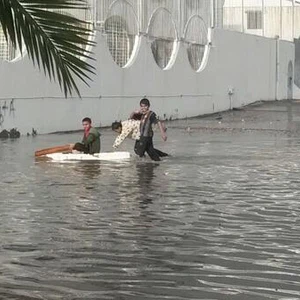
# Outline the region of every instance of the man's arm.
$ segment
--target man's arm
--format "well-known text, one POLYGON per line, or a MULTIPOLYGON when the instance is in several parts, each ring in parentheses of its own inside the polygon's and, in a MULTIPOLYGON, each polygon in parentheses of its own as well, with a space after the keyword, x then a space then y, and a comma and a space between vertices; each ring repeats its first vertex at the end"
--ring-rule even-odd
POLYGON ((115 147, 115 149, 121 145, 121 144, 130 133, 131 133, 132 129, 128 127, 126 127, 123 125, 121 134, 117 136, 117 137, 114 142, 113 147, 114 149, 115 147))
POLYGON ((137 111, 133 111, 130 115, 130 118, 129 119, 137 120, 141 120, 142 115, 140 111, 141 110, 135 110, 137 111))
POLYGON ((160 131, 162 139, 165 141, 167 140, 166 132, 165 128, 162 123, 157 117, 157 116, 153 111, 150 117, 151 124, 158 124, 160 131))
POLYGON ((166 131, 161 121, 158 121, 158 125, 160 130, 162 139, 165 141, 167 140, 167 138, 166 131))

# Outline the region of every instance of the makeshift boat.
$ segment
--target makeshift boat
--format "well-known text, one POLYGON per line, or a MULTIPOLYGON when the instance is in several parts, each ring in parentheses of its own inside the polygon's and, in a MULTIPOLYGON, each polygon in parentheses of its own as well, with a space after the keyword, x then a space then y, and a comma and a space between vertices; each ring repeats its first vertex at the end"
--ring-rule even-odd
POLYGON ((114 161, 127 160, 131 157, 129 152, 121 152, 117 151, 119 152, 106 152, 98 153, 91 155, 92 154, 74 153, 56 153, 46 154, 45 156, 49 158, 53 161, 102 161, 114 161))

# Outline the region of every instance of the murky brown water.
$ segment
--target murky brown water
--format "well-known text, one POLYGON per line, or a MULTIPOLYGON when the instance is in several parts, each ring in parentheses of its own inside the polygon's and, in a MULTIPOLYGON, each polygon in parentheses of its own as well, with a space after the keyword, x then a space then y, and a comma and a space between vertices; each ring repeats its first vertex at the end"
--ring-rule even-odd
MULTIPOLYGON (((171 123, 168 131, 169 141, 164 145, 157 136, 155 140, 158 147, 171 153, 171 157, 158 164, 136 159, 123 163, 52 163, 34 159, 33 153, 36 149, 80 140, 81 134, 24 137, 15 141, 0 141, 0 205, 0 232, 1 236, 0 273, 0 299, 204 299, 300 299, 300 174, 299 170, 300 136, 280 130, 229 130, 223 117, 222 121, 211 120, 219 130, 199 129, 206 120, 192 120, 171 123)), ((111 131, 102 130, 103 151, 109 150, 114 136, 111 131)), ((127 141, 123 148, 132 151, 133 142, 127 141)), ((234 116, 242 122, 244 116, 242 112, 236 112, 234 116)))

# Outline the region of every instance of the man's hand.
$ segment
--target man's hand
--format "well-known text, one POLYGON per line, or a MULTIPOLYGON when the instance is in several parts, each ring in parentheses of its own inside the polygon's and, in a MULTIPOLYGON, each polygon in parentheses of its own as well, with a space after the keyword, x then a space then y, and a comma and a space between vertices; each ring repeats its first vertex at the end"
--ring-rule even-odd
POLYGON ((139 109, 138 109, 134 111, 130 114, 130 119, 135 119, 133 118, 137 115, 140 115, 141 114, 141 110, 139 109))

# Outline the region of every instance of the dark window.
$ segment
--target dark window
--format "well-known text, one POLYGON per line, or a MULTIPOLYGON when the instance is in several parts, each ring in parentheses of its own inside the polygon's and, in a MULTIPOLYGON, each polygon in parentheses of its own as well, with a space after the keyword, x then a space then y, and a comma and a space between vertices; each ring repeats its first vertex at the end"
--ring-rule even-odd
POLYGON ((255 11, 251 10, 246 12, 247 14, 247 29, 262 29, 262 24, 263 18, 262 11, 255 11))

